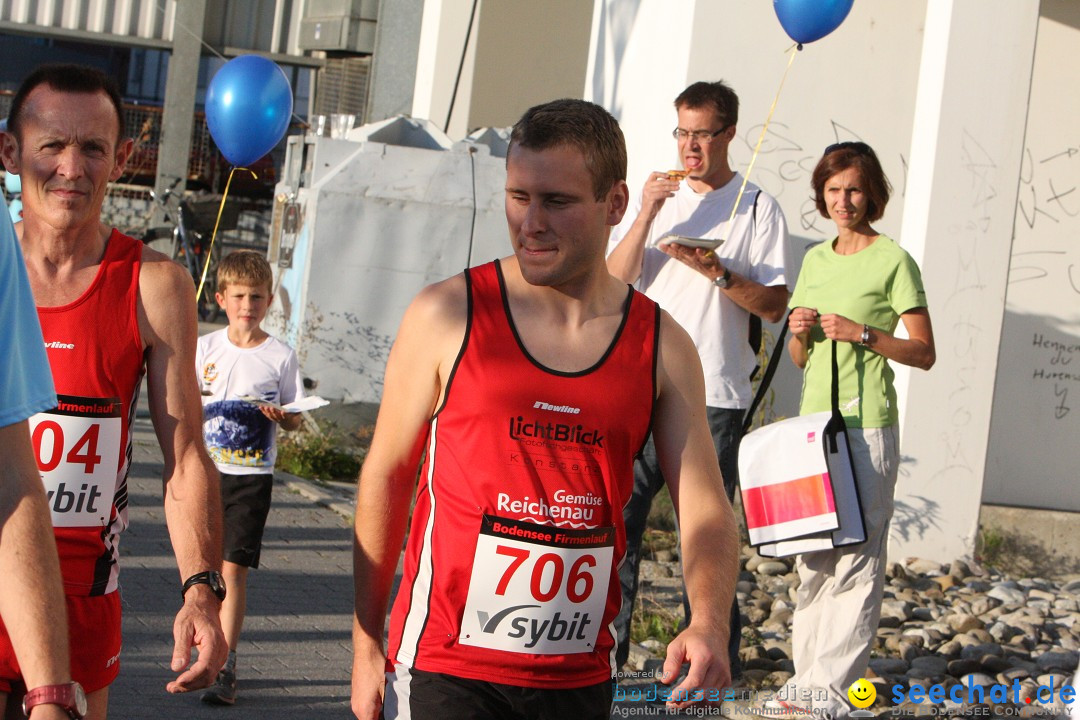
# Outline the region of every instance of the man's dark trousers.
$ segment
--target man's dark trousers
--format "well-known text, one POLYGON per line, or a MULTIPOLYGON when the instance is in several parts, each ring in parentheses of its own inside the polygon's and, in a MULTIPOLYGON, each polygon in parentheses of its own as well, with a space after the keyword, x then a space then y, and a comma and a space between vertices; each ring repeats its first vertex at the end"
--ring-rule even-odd
MULTIPOLYGON (((660 469, 652 437, 649 437, 641 456, 635 463, 634 491, 624 510, 627 544, 625 560, 619 570, 623 601, 621 609, 615 620, 618 643, 616 657, 617 667, 622 667, 629 655, 631 617, 637 593, 641 543, 652 501, 665 482, 660 469)), ((707 407, 707 416, 729 501, 733 501, 738 482, 738 450, 741 439, 744 410, 707 407)), ((738 655, 741 637, 741 622, 737 598, 733 598, 730 619, 729 658, 733 680, 740 672, 741 666, 738 655)), ((685 623, 690 622, 690 609, 684 588, 683 598, 685 623)))

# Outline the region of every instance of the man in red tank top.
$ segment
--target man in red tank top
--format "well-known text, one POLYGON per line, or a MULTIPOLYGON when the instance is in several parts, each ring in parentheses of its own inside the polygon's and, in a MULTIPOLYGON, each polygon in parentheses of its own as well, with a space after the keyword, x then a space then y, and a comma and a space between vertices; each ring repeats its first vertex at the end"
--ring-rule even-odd
POLYGON ((560 100, 530 109, 514 127, 507 159, 506 210, 513 255, 424 288, 408 308, 389 358, 375 435, 360 478, 355 519, 354 558, 356 595, 351 707, 358 718, 473 718, 608 718, 611 710, 615 639, 612 623, 622 601, 617 569, 626 548, 622 509, 631 494, 633 461, 651 432, 680 514, 687 591, 694 610, 691 625, 670 644, 664 670, 669 685, 689 662, 687 678, 670 690, 671 707, 702 698, 720 700, 718 689, 728 684, 728 613, 734 592, 737 544, 734 517, 724 491, 705 416, 703 376, 697 353, 688 335, 657 305, 608 274, 604 257, 608 234, 627 209, 625 145, 617 122, 603 109, 585 101, 560 100), (389 650, 382 641, 388 600, 409 518, 409 503, 423 457, 401 583, 391 616, 389 650))
MULTIPOLYGON (((202 445, 199 389, 192 371, 197 332, 194 291, 186 272, 163 255, 100 223, 107 182, 118 180, 133 144, 125 135, 120 97, 111 78, 89 67, 55 65, 40 67, 28 76, 13 99, 8 131, 3 140, 3 160, 7 171, 21 175, 24 194, 23 221, 17 228, 59 401, 56 409, 35 415, 30 422, 33 443, 51 509, 68 606, 73 677, 87 689, 87 718, 106 718, 109 686, 118 671, 120 648, 120 610, 117 569, 119 535, 127 523, 127 472, 130 461, 130 426, 144 372, 148 375, 151 414, 164 453, 165 510, 180 573, 183 602, 174 625, 175 640, 171 668, 179 676, 166 687, 172 693, 209 686, 228 652, 220 626, 221 513, 217 474, 202 445), (198 660, 189 660, 192 647, 199 648, 198 660)), ((5 629, 0 634, 0 706, 20 679, 5 629)), ((64 705, 63 694, 29 687, 28 698, 64 705)))

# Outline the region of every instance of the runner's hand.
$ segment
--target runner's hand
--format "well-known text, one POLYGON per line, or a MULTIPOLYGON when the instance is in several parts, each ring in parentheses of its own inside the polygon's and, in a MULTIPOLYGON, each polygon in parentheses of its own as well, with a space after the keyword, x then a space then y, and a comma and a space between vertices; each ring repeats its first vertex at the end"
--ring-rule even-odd
POLYGON ((386 659, 381 647, 370 646, 366 651, 354 650, 351 688, 351 709, 358 720, 378 720, 383 704, 386 680, 385 670, 386 666, 386 659))
POLYGON ((722 689, 731 685, 731 679, 726 638, 721 638, 717 632, 707 632, 695 627, 692 620, 691 625, 681 633, 668 645, 662 680, 663 684, 671 684, 678 677, 681 667, 689 661, 690 668, 684 681, 671 690, 671 699, 667 703, 667 708, 683 708, 702 701, 709 701, 719 704, 722 698, 722 689))
POLYGON ((227 658, 228 648, 220 623, 220 602, 207 585, 195 585, 186 592, 184 604, 176 616, 173 629, 175 642, 171 666, 172 672, 182 673, 165 687, 169 693, 181 693, 206 687, 212 684, 227 658), (194 663, 190 661, 192 648, 197 648, 198 656, 194 663))

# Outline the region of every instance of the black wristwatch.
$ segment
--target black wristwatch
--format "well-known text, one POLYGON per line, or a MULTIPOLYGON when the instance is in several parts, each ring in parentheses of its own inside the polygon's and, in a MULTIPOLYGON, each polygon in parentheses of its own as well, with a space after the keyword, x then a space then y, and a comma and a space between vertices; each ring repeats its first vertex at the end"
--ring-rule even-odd
POLYGON ((224 580, 221 573, 217 571, 204 571, 190 576, 184 583, 182 587, 181 595, 183 599, 188 589, 194 585, 199 584, 204 584, 208 585, 219 600, 223 601, 226 596, 226 588, 224 580))

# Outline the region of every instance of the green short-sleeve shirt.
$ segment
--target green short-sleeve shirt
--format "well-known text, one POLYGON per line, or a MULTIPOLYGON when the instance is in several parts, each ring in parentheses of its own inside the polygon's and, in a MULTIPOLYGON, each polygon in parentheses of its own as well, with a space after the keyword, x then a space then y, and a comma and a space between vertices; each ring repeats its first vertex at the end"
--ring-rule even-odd
MULTIPOLYGON (((833 240, 810 249, 806 256, 788 307, 812 307, 822 314, 839 314, 858 323, 893 334, 902 313, 927 305, 921 274, 915 261, 890 238, 880 235, 870 246, 852 255, 837 255, 833 249, 833 240)), ((887 427, 898 423, 893 371, 884 357, 858 344, 842 342, 837 347, 839 374, 839 405, 848 427, 887 427)), ((830 346, 820 326, 812 328, 800 408, 801 415, 830 410, 831 369, 830 346)))

